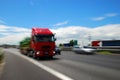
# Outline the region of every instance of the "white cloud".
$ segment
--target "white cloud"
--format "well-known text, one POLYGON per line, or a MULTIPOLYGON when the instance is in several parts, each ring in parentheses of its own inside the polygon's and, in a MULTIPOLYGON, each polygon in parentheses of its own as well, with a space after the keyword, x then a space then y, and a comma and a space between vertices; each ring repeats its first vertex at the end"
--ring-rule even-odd
POLYGON ((63 21, 65 22, 60 22, 56 24, 52 25, 55 26, 61 26, 69 23, 67 22, 69 21, 63 21))
POLYGON ((95 17, 97 18, 92 18, 93 21, 100 21, 105 19, 105 17, 95 17))
POLYGON ((19 41, 28 36, 30 36, 30 29, 17 27, 9 26, 4 25, 0 25, 0 44, 18 44, 19 42, 19 41))
POLYGON ((91 20, 96 21, 101 21, 107 18, 112 17, 118 16, 118 14, 116 13, 108 13, 103 16, 91 18, 91 20))
POLYGON ((110 24, 108 25, 100 26, 96 28, 95 28, 91 31, 92 33, 93 39, 112 39, 117 38, 115 39, 120 39, 120 34, 119 36, 120 32, 119 33, 120 29, 120 24, 110 24))
MULTIPOLYGON (((51 29, 53 32, 54 33, 56 33, 57 40, 56 42, 57 44, 62 43, 68 42, 72 39, 78 40, 80 44, 81 42, 85 43, 88 43, 89 40, 88 39, 91 34, 91 40, 98 40, 113 39, 120 39, 120 24, 110 24, 108 25, 99 26, 95 28, 90 28, 82 26, 67 26, 63 28, 51 29)), ((19 43, 19 41, 26 37, 30 36, 31 35, 30 31, 32 30, 26 28, 14 27, 10 26, 0 25, 0 30, 3 30, 4 32, 5 33, 1 34, 1 31, 0 34, 0 44, 4 44, 7 43, 11 44, 15 44, 19 43), (15 32, 10 32, 9 29, 16 30, 15 32), (2 35, 3 35, 2 37, 1 35, 2 35)))
POLYGON ((108 17, 113 17, 119 15, 116 13, 109 13, 105 15, 108 17))
POLYGON ((19 33, 23 32, 21 33, 25 32, 26 33, 30 33, 30 30, 29 30, 25 28, 16 27, 12 26, 0 25, 0 33, 4 34, 5 33, 19 33))
POLYGON ((89 36, 91 36, 91 40, 97 40, 102 39, 100 40, 113 39, 120 39, 120 31, 119 33, 120 29, 120 24, 111 24, 107 25, 101 26, 94 28, 90 28, 79 26, 70 26, 62 28, 59 28, 55 30, 51 30, 56 33, 57 39, 58 37, 57 43, 62 43, 69 42, 69 40, 74 39, 78 40, 80 42, 78 43, 85 42, 83 43, 88 43, 89 36))
POLYGON ((10 34, 8 35, 7 33, 7 36, 1 37, 0 40, 0 44, 19 44, 20 41, 26 37, 30 36, 30 33, 20 33, 18 34, 10 34))

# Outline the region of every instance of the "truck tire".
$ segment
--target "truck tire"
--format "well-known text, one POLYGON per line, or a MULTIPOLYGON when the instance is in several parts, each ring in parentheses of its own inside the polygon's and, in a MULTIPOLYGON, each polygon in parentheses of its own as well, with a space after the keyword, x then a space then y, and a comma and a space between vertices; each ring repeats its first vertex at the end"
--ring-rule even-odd
POLYGON ((36 57, 35 52, 33 52, 33 56, 31 56, 35 59, 37 59, 37 55, 36 57))
POLYGON ((49 56, 49 59, 53 59, 53 56, 49 56))

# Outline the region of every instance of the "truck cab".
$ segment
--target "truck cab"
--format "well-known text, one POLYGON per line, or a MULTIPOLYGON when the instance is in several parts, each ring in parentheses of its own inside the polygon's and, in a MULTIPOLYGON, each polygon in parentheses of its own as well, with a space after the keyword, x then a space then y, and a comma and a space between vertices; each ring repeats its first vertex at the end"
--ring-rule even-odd
POLYGON ((55 38, 53 33, 47 28, 32 28, 31 40, 31 44, 30 44, 32 52, 32 55, 34 58, 48 56, 49 57, 53 57, 55 54, 55 44, 56 38, 55 38))

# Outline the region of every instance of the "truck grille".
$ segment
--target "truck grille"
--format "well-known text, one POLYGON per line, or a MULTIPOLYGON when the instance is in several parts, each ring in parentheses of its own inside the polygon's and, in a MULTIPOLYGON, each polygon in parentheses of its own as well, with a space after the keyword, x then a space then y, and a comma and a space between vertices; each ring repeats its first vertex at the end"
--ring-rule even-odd
POLYGON ((42 46, 42 49, 44 50, 48 50, 52 47, 50 46, 42 46))

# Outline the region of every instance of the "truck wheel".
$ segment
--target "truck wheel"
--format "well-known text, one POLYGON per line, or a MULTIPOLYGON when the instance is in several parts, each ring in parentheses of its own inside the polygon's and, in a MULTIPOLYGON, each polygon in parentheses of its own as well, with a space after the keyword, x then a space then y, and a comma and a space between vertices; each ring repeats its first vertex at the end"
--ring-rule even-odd
POLYGON ((31 51, 33 50, 29 51, 28 55, 29 57, 33 57, 33 51, 31 51))
POLYGON ((59 55, 61 55, 61 52, 59 52, 59 55))
POLYGON ((35 56, 35 52, 33 52, 33 58, 36 59, 37 59, 36 54, 35 56))
POLYGON ((49 59, 53 59, 53 56, 50 56, 49 59))

